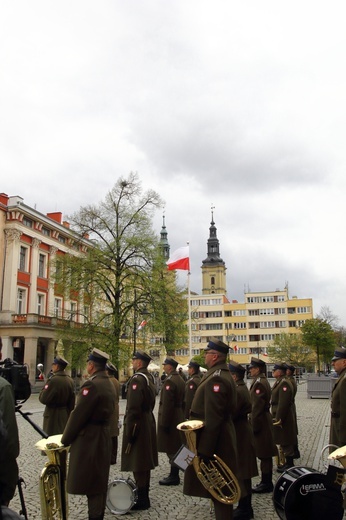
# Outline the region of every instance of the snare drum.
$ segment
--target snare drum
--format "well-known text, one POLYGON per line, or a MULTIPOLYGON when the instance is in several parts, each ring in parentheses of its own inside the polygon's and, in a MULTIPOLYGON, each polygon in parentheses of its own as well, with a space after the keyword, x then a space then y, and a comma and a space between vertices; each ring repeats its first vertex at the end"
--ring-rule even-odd
POLYGON ((108 487, 106 505, 110 512, 117 515, 126 514, 133 506, 137 501, 137 489, 135 483, 129 478, 127 479, 116 479, 110 483, 108 487))
POLYGON ((342 506, 342 495, 340 489, 332 487, 329 483, 326 475, 321 473, 314 469, 303 467, 292 467, 282 474, 276 483, 274 488, 273 497, 274 506, 277 514, 283 520, 324 520, 327 518, 335 520, 341 520, 344 513, 342 506))

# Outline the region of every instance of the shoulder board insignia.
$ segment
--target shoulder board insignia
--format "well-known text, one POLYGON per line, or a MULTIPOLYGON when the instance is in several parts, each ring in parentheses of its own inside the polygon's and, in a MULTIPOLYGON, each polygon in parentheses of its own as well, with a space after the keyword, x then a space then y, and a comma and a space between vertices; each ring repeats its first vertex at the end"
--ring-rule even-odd
POLYGON ((221 376, 221 369, 217 369, 219 370, 216 370, 213 374, 214 377, 221 376))

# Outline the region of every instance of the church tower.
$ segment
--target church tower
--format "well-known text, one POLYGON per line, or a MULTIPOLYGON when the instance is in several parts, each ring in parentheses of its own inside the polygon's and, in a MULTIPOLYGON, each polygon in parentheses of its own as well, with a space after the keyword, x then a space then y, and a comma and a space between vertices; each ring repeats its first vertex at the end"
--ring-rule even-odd
POLYGON ((217 229, 214 222, 213 213, 214 208, 212 205, 211 212, 211 224, 209 230, 210 234, 207 244, 207 258, 202 261, 202 295, 217 294, 226 294, 226 270, 225 263, 220 256, 219 247, 219 241, 217 237, 217 229))
POLYGON ((163 223, 162 228, 160 234, 159 248, 160 248, 162 255, 165 260, 169 260, 170 248, 167 237, 168 235, 165 224, 165 216, 163 213, 163 223))

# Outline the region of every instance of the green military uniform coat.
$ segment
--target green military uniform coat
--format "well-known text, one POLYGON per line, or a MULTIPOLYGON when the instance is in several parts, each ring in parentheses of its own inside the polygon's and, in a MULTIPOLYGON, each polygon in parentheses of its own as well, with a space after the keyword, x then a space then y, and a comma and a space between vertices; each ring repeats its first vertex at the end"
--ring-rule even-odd
POLYGON ((237 398, 237 404, 233 419, 236 433, 237 441, 238 470, 237 477, 242 480, 249 479, 258 475, 256 456, 252 429, 247 417, 251 412, 251 399, 249 391, 244 381, 245 380, 237 380, 236 382, 237 398))
POLYGON ((67 479, 67 492, 73 494, 97 495, 107 492, 111 453, 110 421, 115 408, 116 398, 114 387, 105 371, 100 370, 94 373, 82 386, 78 395, 76 406, 69 418, 62 437, 62 443, 67 446, 71 444, 69 468, 67 479))
POLYGON ((330 443, 340 447, 346 446, 346 368, 340 374, 338 379, 333 388, 331 402, 331 415, 330 438, 330 443))
POLYGON ((259 458, 269 458, 277 454, 277 449, 273 437, 272 417, 270 411, 271 387, 264 373, 260 373, 258 377, 253 380, 250 387, 250 392, 252 408, 251 415, 251 423, 254 436, 256 456, 259 458))
POLYGON ((73 380, 63 371, 57 371, 47 380, 39 395, 39 399, 41 403, 46 405, 43 416, 43 429, 49 436, 59 434, 63 432, 70 414, 75 405, 75 396, 73 380))
POLYGON ((290 445, 296 446, 297 442, 297 433, 295 419, 293 409, 293 388, 290 382, 283 376, 276 380, 272 388, 272 396, 271 400, 272 404, 272 412, 273 422, 281 421, 281 426, 273 426, 274 440, 277 445, 285 446, 290 445))
POLYGON ((0 499, 4 504, 13 498, 18 479, 18 468, 16 460, 19 454, 19 441, 18 430, 15 413, 15 402, 12 385, 4 378, 0 376, 0 436, 1 440, 0 457, 0 499))
POLYGON ((184 417, 189 420, 191 406, 196 390, 201 380, 202 375, 199 373, 195 374, 194 374, 186 381, 185 385, 184 404, 184 417))
POLYGON ((153 412, 155 401, 156 392, 152 376, 146 368, 140 368, 131 378, 128 385, 127 398, 127 403, 124 422, 122 448, 121 471, 132 471, 137 472, 150 470, 154 468, 158 465, 158 459, 156 433, 156 424, 153 412), (125 453, 128 446, 130 447, 129 453, 125 453))
MULTIPOLYGON (((197 431, 197 453, 211 458, 215 453, 225 462, 236 475, 237 471, 236 435, 232 418, 236 409, 236 388, 235 383, 226 364, 220 363, 209 369, 203 376, 197 389, 192 404, 190 418, 204 421, 204 427, 197 431)), ((210 494, 201 484, 192 465, 189 465, 185 472, 183 492, 187 495, 211 498, 210 494)))
POLYGON ((158 415, 158 434, 157 438, 158 446, 158 451, 170 454, 175 454, 182 444, 184 439, 180 432, 176 427, 178 423, 184 422, 183 403, 185 387, 185 383, 177 371, 174 371, 166 377, 161 388, 158 415))

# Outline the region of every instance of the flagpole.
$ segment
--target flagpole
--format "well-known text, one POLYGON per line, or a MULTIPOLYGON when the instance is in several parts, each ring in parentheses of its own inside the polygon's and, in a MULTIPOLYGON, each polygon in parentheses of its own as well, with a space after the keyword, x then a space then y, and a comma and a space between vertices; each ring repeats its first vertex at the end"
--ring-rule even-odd
MULTIPOLYGON (((189 337, 189 358, 191 361, 192 355, 192 331, 191 316, 191 312, 190 293, 190 270, 189 270, 187 275, 188 277, 188 317, 189 337)), ((186 243, 189 245, 189 242, 186 243)))

